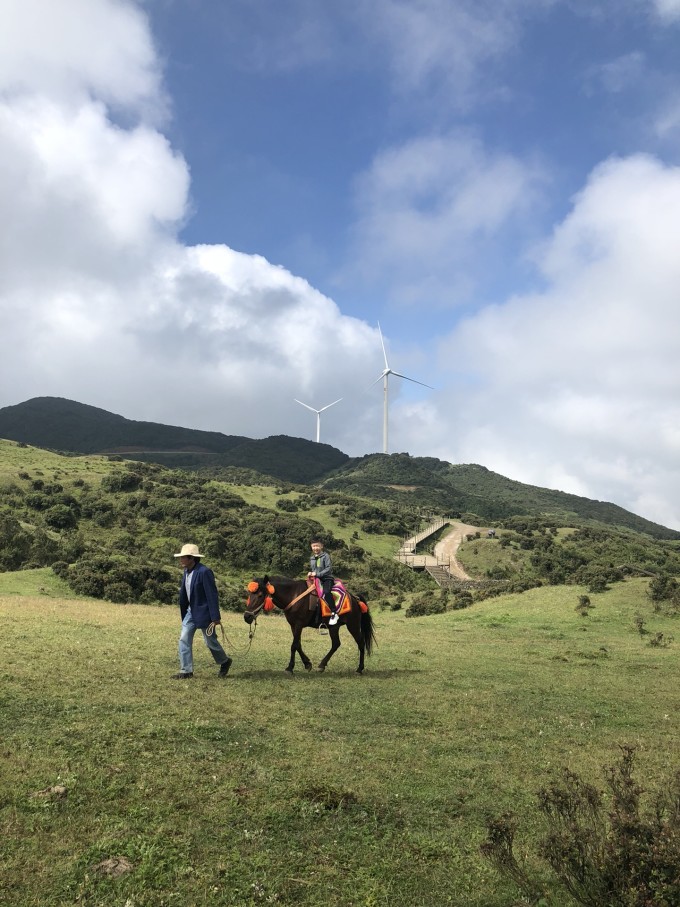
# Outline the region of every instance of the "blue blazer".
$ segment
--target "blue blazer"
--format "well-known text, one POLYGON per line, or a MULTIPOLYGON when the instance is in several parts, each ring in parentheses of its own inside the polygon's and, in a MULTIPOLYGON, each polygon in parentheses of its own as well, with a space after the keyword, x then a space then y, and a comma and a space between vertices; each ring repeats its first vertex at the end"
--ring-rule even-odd
POLYGON ((183 620, 189 607, 191 607, 193 621, 200 629, 205 629, 213 622, 221 621, 217 589, 214 575, 211 569, 199 562, 195 565, 191 582, 190 594, 187 598, 185 583, 186 571, 184 571, 179 591, 179 604, 182 618, 183 620))

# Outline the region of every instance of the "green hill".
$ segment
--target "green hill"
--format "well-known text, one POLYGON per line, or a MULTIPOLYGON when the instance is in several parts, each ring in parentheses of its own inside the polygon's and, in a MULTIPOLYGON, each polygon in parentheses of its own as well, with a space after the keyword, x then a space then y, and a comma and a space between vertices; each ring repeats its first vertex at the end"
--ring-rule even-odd
POLYGON ((284 480, 302 483, 315 480, 349 460, 347 455, 329 445, 283 436, 255 440, 244 437, 127 419, 102 409, 61 398, 40 397, 15 405, 0 409, 0 437, 47 449, 84 454, 117 454, 129 459, 158 463, 175 468, 185 469, 243 467, 284 480))
POLYGON ((435 513, 463 517, 475 523, 476 518, 486 522, 499 521, 517 515, 548 516, 554 518, 558 525, 566 526, 588 522, 604 523, 611 526, 632 529, 659 539, 680 539, 680 533, 645 519, 616 505, 558 491, 525 484, 507 478, 476 464, 455 465, 433 458, 420 458, 401 453, 391 455, 375 454, 351 460, 325 480, 324 487, 384 501, 417 502, 419 506, 435 513))

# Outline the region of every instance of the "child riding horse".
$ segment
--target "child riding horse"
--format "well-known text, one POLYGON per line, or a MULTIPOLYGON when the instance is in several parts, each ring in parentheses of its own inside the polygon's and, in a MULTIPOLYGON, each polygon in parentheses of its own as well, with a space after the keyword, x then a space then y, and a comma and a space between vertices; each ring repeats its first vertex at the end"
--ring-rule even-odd
MULTIPOLYGON (((249 595, 243 619, 250 625, 265 608, 268 599, 283 611, 290 626, 293 638, 289 663, 285 670, 290 673, 294 671, 295 655, 299 654, 306 671, 312 670, 312 663, 301 647, 301 630, 314 624, 316 606, 310 610, 310 595, 314 594, 314 586, 309 586, 305 580, 297 580, 285 577, 266 577, 255 579, 248 586, 249 595)), ((331 658, 340 646, 339 631, 344 624, 353 637, 359 649, 359 662, 357 673, 364 673, 364 656, 371 654, 375 636, 372 617, 365 603, 348 593, 350 607, 344 614, 340 614, 338 623, 328 628, 332 647, 318 665, 318 670, 323 672, 331 658)))

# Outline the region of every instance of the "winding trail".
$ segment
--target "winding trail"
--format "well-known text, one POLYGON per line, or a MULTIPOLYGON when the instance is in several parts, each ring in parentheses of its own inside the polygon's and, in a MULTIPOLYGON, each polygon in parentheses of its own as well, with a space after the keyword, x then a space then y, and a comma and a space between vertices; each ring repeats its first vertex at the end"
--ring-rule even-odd
POLYGON ((479 527, 461 523, 454 523, 451 530, 436 544, 434 549, 435 557, 440 560, 449 561, 449 573, 459 579, 468 580, 472 579, 458 560, 456 554, 465 536, 470 533, 474 534, 479 531, 479 527))

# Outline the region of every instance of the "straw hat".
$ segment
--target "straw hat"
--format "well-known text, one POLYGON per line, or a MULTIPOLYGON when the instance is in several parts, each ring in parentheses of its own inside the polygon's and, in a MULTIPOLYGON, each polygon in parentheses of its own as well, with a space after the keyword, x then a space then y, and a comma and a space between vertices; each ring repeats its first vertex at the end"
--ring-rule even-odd
POLYGON ((200 558, 204 556, 200 554, 198 546, 194 544, 185 544, 179 553, 174 555, 175 558, 184 557, 200 558))

